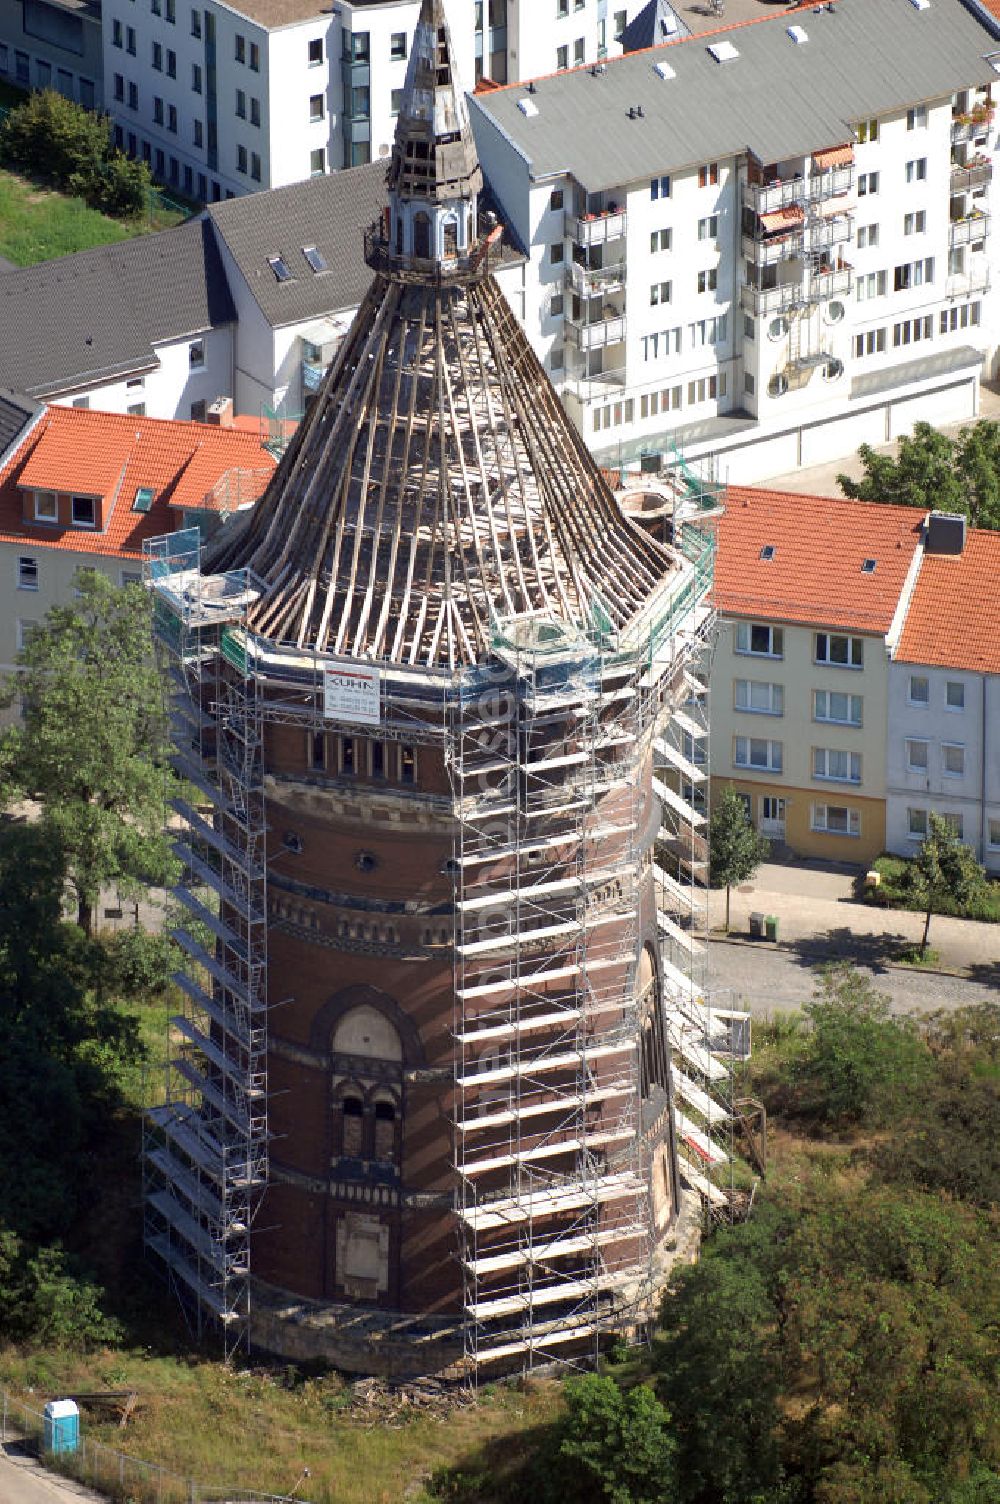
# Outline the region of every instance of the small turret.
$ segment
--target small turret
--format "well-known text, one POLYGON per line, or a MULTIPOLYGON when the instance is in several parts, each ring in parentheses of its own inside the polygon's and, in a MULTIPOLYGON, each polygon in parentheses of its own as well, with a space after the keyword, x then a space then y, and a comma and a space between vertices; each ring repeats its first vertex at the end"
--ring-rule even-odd
POLYGON ((389 189, 389 240, 393 256, 442 265, 469 253, 477 237, 477 199, 483 182, 462 88, 456 76, 453 50, 441 0, 424 0, 415 32, 387 181, 389 189))

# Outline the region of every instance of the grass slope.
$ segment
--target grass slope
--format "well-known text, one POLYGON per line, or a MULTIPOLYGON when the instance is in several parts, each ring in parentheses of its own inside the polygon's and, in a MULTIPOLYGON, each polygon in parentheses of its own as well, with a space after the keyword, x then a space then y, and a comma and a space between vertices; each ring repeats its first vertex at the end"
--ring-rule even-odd
POLYGON ((0 169, 0 255, 19 266, 26 266, 82 250, 131 238, 154 229, 167 228, 182 221, 187 211, 170 212, 157 207, 151 219, 122 221, 111 218, 90 207, 81 199, 62 194, 9 171, 0 169))

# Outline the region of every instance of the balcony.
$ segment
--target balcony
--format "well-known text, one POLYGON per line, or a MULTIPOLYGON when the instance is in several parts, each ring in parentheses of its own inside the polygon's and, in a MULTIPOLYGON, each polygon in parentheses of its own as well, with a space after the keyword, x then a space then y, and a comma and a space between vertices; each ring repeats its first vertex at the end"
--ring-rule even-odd
POLYGON ((953 118, 951 129, 951 144, 958 144, 985 137, 988 133, 994 117, 994 110, 992 106, 979 106, 966 114, 961 114, 953 118))
POLYGON ((301 385, 304 393, 314 393, 319 390, 326 370, 322 363, 314 360, 302 359, 301 364, 301 385))
POLYGON ((758 239, 744 234, 742 242, 743 257, 756 266, 774 266, 801 254, 804 246, 804 231, 802 227, 787 234, 758 239))
POLYGON ((849 295, 853 285, 853 268, 845 266, 825 271, 813 271, 799 281, 769 288, 757 288, 744 284, 741 288, 740 300, 742 309, 756 317, 770 316, 817 304, 835 297, 849 295))
POLYGON ((567 317, 566 324, 570 340, 581 351, 601 349, 624 342, 626 332, 626 320, 624 314, 608 310, 601 318, 585 323, 567 317))
POLYGON ((625 238, 627 228, 627 214, 621 210, 593 214, 582 217, 566 216, 566 232, 575 243, 583 247, 588 247, 601 245, 625 238))
POLYGON ((742 185, 743 202, 759 214, 771 213, 783 208, 819 202, 849 193, 854 185, 854 164, 845 165, 805 177, 801 176, 758 185, 744 179, 742 185))
POLYGON ((965 272, 953 274, 947 278, 945 292, 948 299, 964 298, 988 292, 990 285, 990 269, 986 258, 982 257, 965 272))
POLYGON ((953 195, 975 190, 990 185, 992 178, 992 163, 988 158, 980 157, 965 165, 952 164, 950 182, 950 191, 953 195))
POLYGON ((855 218, 853 214, 839 212, 834 214, 817 218, 810 226, 809 244, 811 249, 822 249, 852 241, 855 233, 855 218))
POLYGON ((982 213, 977 213, 952 221, 949 226, 949 247, 953 248, 984 240, 989 233, 990 223, 990 215, 982 213))
POLYGON ((626 264, 624 260, 616 261, 607 266, 587 268, 574 260, 567 266, 566 281, 567 287, 582 297, 588 298, 624 287, 626 278, 626 264))

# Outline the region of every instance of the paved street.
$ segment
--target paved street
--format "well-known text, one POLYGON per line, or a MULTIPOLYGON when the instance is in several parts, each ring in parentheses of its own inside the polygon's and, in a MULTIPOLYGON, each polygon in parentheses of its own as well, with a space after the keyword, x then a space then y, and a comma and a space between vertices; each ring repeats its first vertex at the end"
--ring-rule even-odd
POLYGON ((106 1504, 104 1497, 74 1482, 46 1472, 33 1458, 21 1453, 17 1443, 10 1443, 8 1449, 0 1449, 0 1504, 106 1504))
MULTIPOLYGON (((778 946, 712 941, 710 945, 710 988, 732 991, 733 1007, 744 1007, 757 1016, 798 1008, 813 995, 812 966, 822 959, 778 946)), ((982 982, 921 972, 909 968, 889 967, 876 961, 873 965, 858 966, 861 971, 872 977, 879 989, 889 995, 895 1012, 927 1012, 940 1008, 965 1006, 998 999, 996 982, 982 982)), ((727 1006, 720 997, 715 998, 719 1006, 727 1006)))

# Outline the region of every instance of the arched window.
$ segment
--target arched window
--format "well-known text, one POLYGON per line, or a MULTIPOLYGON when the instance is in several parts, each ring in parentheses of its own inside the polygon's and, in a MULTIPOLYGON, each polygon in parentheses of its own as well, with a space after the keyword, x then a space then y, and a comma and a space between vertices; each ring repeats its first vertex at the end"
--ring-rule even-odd
POLYGON ((443 225, 443 254, 446 259, 456 257, 458 250, 458 230, 456 218, 452 215, 445 219, 443 225))
POLYGON ((643 1097, 649 1098, 658 1087, 663 1092, 667 1091, 669 1060, 665 1037, 659 982, 652 952, 647 944, 642 951, 637 982, 642 1026, 641 1085, 643 1097))
POLYGON ((413 250, 416 257, 424 259, 431 259, 431 228, 429 216, 423 211, 419 211, 414 217, 413 226, 413 250))
POLYGON ((349 1094, 341 1099, 342 1125, 342 1153, 346 1156, 357 1158, 364 1158, 364 1101, 359 1095, 349 1094))
POLYGON ((394 1102, 385 1098, 376 1100, 374 1107, 374 1135, 373 1158, 382 1163, 396 1163, 398 1158, 397 1139, 397 1110, 394 1102))
POLYGON ((332 1043, 334 1053, 401 1063, 403 1058, 402 1044, 397 1030, 381 1011, 367 1003, 347 1011, 336 1024, 332 1043))

